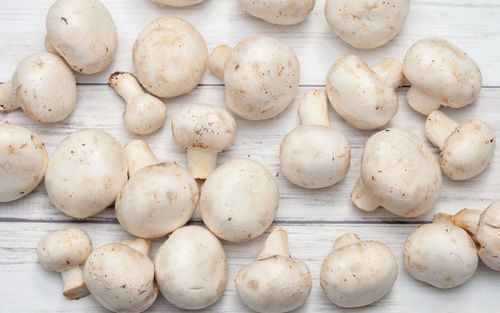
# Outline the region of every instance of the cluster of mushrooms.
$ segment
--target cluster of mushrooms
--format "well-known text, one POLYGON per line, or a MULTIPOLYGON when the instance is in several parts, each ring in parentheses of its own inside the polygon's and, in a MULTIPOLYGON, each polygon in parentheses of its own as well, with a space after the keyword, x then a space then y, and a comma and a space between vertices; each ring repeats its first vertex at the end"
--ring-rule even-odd
MULTIPOLYGON (((244 242, 260 237, 271 225, 278 209, 279 195, 275 178, 262 164, 247 158, 233 159, 217 167, 217 155, 230 147, 237 131, 234 116, 219 106, 199 103, 183 106, 172 118, 171 129, 175 142, 187 150, 187 169, 176 163, 159 161, 144 140, 133 140, 124 147, 108 133, 94 129, 82 129, 64 138, 49 158, 41 138, 28 129, 0 120, 0 202, 12 201, 28 195, 45 176, 45 187, 53 205, 66 215, 79 219, 91 217, 113 204, 119 224, 138 239, 113 243, 94 249, 87 233, 76 228, 53 231, 41 239, 37 248, 39 262, 46 270, 61 272, 64 296, 74 300, 91 294, 107 309, 116 312, 142 312, 150 307, 160 291, 169 302, 182 309, 197 310, 215 303, 224 292, 228 278, 228 262, 221 241, 244 242), (205 227, 186 226, 198 205, 205 227), (152 261, 150 239, 167 237, 152 261), (203 180, 201 191, 196 180, 203 180)), ((347 123, 360 130, 378 130, 389 123, 399 108, 396 88, 410 84, 406 97, 411 108, 427 117, 424 135, 441 151, 439 162, 422 141, 407 130, 391 128, 376 132, 365 144, 360 175, 350 199, 361 211, 372 212, 380 206, 400 217, 417 217, 430 211, 439 200, 443 174, 459 182, 476 176, 486 169, 495 152, 496 136, 487 123, 473 119, 459 124, 439 110, 441 106, 460 109, 477 100, 482 84, 479 68, 467 54, 445 39, 427 38, 414 42, 402 62, 389 57, 371 66, 355 55, 347 55, 333 64, 326 78, 326 90, 311 90, 301 100, 298 111, 302 123, 283 139, 279 152, 281 169, 289 181, 303 188, 326 188, 343 180, 350 167, 350 144, 344 135, 329 124, 328 102, 347 123)), ((272 119, 286 109, 297 95, 301 68, 293 49, 285 42, 264 35, 244 39, 235 46, 220 45, 209 55, 206 43, 195 27, 179 17, 163 17, 150 22, 138 35, 132 54, 135 73, 114 72, 108 83, 127 102, 123 118, 127 130, 140 136, 154 133, 165 124, 167 110, 160 98, 170 98, 185 94, 196 87, 208 68, 225 83, 224 97, 227 107, 240 118, 251 120, 272 119)), ((0 111, 5 113, 20 108, 33 120, 45 123, 59 122, 70 115, 77 101, 74 71, 89 75, 107 69, 117 50, 117 31, 110 14, 99 0, 55 0, 46 17, 46 51, 31 55, 20 62, 10 81, 0 86, 0 111)), ((479 258, 490 268, 500 271, 500 201, 481 211, 464 209, 453 216, 438 213, 431 224, 422 225, 407 238, 403 253, 404 264, 413 277, 442 289, 463 285, 475 272, 479 258)), ((320 283, 325 295, 339 307, 358 307, 371 304, 389 293, 398 276, 398 264, 392 251, 383 243, 363 240, 351 233, 339 237, 322 265, 320 283)), ((307 265, 290 257, 286 231, 277 226, 270 234, 254 262, 240 270, 234 281, 241 301, 256 312, 286 312, 300 307, 309 296, 313 282, 307 265)), ((358 49, 379 47, 392 39, 402 28, 409 11, 410 0, 326 0, 325 16, 337 36, 358 49)), ((270 23, 281 25, 297 24, 307 18, 316 1, 238 0, 245 12, 270 23)), ((161 6, 191 6, 204 0, 152 0, 161 6)))

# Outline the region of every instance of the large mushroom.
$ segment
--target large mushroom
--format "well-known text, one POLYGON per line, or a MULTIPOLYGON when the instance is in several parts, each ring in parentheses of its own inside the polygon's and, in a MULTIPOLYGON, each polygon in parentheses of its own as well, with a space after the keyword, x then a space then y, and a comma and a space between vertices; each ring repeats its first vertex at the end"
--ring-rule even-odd
POLYGON ((188 6, 200 3, 204 1, 205 0, 153 0, 153 2, 161 6, 180 7, 188 6))
POLYGON ((261 19, 269 23, 279 25, 290 25, 297 24, 306 19, 314 8, 315 4, 315 0, 303 0, 299 1, 293 0, 239 0, 240 5, 248 14, 261 19))

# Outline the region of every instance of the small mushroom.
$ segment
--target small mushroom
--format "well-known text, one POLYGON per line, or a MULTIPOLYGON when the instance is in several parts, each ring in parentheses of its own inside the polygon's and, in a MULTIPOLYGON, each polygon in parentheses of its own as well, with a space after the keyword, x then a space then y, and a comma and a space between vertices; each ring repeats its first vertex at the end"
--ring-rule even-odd
POLYGON ((206 70, 208 55, 208 49, 202 36, 193 26, 181 18, 171 17, 162 17, 153 21, 144 28, 139 34, 133 48, 133 61, 137 77, 144 88, 157 97, 171 98, 184 94, 195 88, 202 78, 206 70))
POLYGON ((304 188, 322 188, 334 185, 344 178, 350 167, 350 146, 345 136, 340 132, 330 127, 326 92, 322 90, 312 90, 306 94, 299 105, 298 111, 302 125, 291 131, 283 140, 280 147, 280 166, 286 177, 293 183, 304 188))
POLYGON ((281 25, 291 25, 300 23, 309 16, 315 5, 315 0, 304 0, 300 1, 292 0, 239 0, 241 7, 249 14, 272 24, 281 25))
POLYGON ((262 165, 254 160, 239 158, 227 162, 215 170, 207 179, 201 190, 199 209, 205 225, 218 237, 225 240, 235 242, 242 242, 251 240, 263 234, 271 225, 276 215, 279 200, 278 187, 273 175, 262 165))
POLYGON ((162 101, 144 92, 136 78, 131 73, 115 72, 109 77, 109 83, 114 89, 126 102, 126 107, 123 118, 126 129, 132 133, 139 135, 148 135, 154 133, 162 127, 166 119, 167 113, 165 105, 162 101))
POLYGON ((340 116, 347 122, 358 129, 367 130, 372 130, 377 129, 389 123, 396 113, 398 109, 398 98, 395 89, 403 85, 404 79, 401 62, 392 58, 387 58, 372 67, 368 66, 361 58, 353 55, 349 55, 340 59, 331 67, 327 76, 326 84, 326 88, 331 105, 340 116))
POLYGON ((53 204, 66 215, 81 219, 96 215, 112 204, 127 181, 127 163, 123 149, 119 142, 106 132, 94 129, 85 129, 73 133, 66 137, 57 147, 49 159, 45 180, 46 190, 53 204))
POLYGON ((109 310, 115 312, 121 312, 138 313, 147 310, 154 302, 158 293, 158 289, 155 283, 154 276, 154 266, 152 262, 149 258, 149 254, 151 247, 151 242, 141 239, 131 241, 125 240, 120 243, 116 243, 108 244, 94 250, 87 260, 84 267, 84 280, 90 292, 99 303, 109 310))
POLYGON ((74 300, 86 297, 89 293, 83 278, 83 266, 92 251, 92 243, 87 233, 82 230, 73 228, 69 228, 51 232, 42 237, 38 245, 37 250, 38 261, 46 271, 60 272, 62 276, 63 288, 63 295, 68 298, 74 300))
POLYGON ((361 241, 357 234, 348 233, 338 238, 334 243, 333 250, 325 259, 322 265, 320 280, 322 290, 332 302, 341 307, 348 308, 360 307, 369 305, 377 301, 390 292, 398 276, 398 265, 395 257, 391 250, 384 244, 376 241, 361 241))
POLYGON ((47 51, 51 52, 55 51, 64 58, 70 67, 77 72, 85 74, 93 74, 104 70, 111 62, 117 50, 118 40, 116 27, 106 7, 98 0, 57 0, 49 9, 46 19, 46 28, 47 34, 45 42, 47 51))
POLYGON ((478 264, 478 258, 475 244, 469 235, 462 229, 454 225, 448 215, 438 214, 434 218, 433 223, 419 226, 408 238, 404 246, 403 253, 403 259, 408 272, 416 279, 443 289, 459 286, 469 280, 475 272, 478 264))
POLYGON ((204 228, 197 226, 187 226, 177 230, 161 245, 155 257, 155 278, 161 292, 168 301, 177 307, 188 310, 197 310, 202 309, 216 302, 223 293, 226 287, 228 274, 228 265, 226 255, 222 245, 214 235, 204 228))
POLYGON ((27 195, 35 189, 43 178, 46 171, 48 160, 48 155, 43 142, 37 135, 27 128, 0 120, 0 203, 16 200, 27 195))
POLYGON ((432 111, 428 117, 425 126, 425 134, 431 143, 441 150, 440 161, 442 171, 451 179, 460 181, 469 179, 478 175, 486 169, 494 155, 496 146, 496 137, 494 132, 488 124, 482 121, 476 120, 469 120, 459 125, 441 111, 432 111))
POLYGON ((265 313, 275 312, 275 313, 291 311, 302 306, 309 296, 312 288, 312 280, 309 268, 306 264, 300 261, 292 260, 289 253, 287 233, 281 227, 276 227, 266 240, 257 257, 256 261, 246 266, 239 271, 235 279, 236 290, 243 303, 255 311, 265 313))
POLYGON ((200 3, 204 1, 205 0, 154 0, 152 1, 160 6, 183 7, 186 6, 188 6, 200 3))
POLYGON ((438 109, 442 106, 454 108, 462 108, 477 100, 482 84, 481 72, 476 64, 467 54, 451 43, 443 39, 437 38, 426 38, 418 41, 407 51, 404 61, 404 75, 411 84, 406 96, 409 105, 416 111, 426 116, 433 111, 438 109))
POLYGON ((237 115, 248 120, 264 120, 274 117, 286 109, 295 97, 298 89, 300 77, 300 66, 294 50, 284 42, 267 36, 258 36, 245 39, 236 45, 229 54, 231 48, 225 44, 214 49, 209 60, 209 68, 225 82, 225 104, 237 115))
POLYGON ((352 202, 363 211, 372 212, 380 205, 387 210, 396 215, 404 217, 415 217, 426 213, 437 203, 441 191, 442 177, 439 165, 432 153, 418 137, 405 130, 392 128, 381 131, 372 136, 366 143, 361 162, 361 176, 358 180, 351 195, 352 202))
POLYGON ((11 81, 6 83, 1 86, 0 95, 0 112, 7 113, 20 108, 32 119, 39 122, 50 123, 54 123, 64 120, 73 110, 75 106, 77 98, 77 91, 76 82, 72 71, 59 56, 46 52, 42 52, 24 58, 18 65, 11 81))
POLYGON ((233 117, 225 110, 217 106, 206 104, 191 104, 193 105, 184 106, 176 112, 171 122, 172 134, 174 139, 177 144, 187 149, 188 169, 195 179, 206 179, 211 172, 215 169, 216 165, 217 154, 228 148, 233 142, 236 132, 236 123, 233 117))

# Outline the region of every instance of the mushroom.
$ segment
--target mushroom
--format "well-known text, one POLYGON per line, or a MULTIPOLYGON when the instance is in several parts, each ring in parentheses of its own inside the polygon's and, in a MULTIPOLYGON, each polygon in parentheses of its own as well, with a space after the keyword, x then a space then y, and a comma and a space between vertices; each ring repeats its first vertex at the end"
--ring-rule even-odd
POLYGON ((292 0, 239 0, 241 7, 249 14, 272 24, 281 25, 291 25, 300 23, 308 17, 315 5, 315 0, 304 0, 300 1, 292 0))
POLYGON ((66 137, 57 147, 49 159, 45 180, 46 190, 53 204, 66 215, 81 219, 96 215, 112 204, 127 181, 127 163, 122 147, 119 142, 106 132, 94 129, 85 129, 73 133, 66 137))
MULTIPOLYGON (((192 216, 196 208, 199 194, 198 185, 188 171, 174 162, 166 162, 152 165, 139 169, 131 175, 129 180, 116 198, 115 209, 117 218, 122 227, 133 235, 144 238, 160 238, 172 232, 186 224, 192 216)), ((136 154, 136 150, 127 149, 126 159, 130 163, 141 164, 142 156, 151 152, 146 143, 145 152, 136 154), (137 155, 140 160, 134 161, 137 155)))
POLYGON ((35 189, 43 178, 47 167, 48 159, 48 155, 43 142, 35 133, 26 128, 0 120, 0 203, 16 200, 27 195, 35 189))
POLYGON ((114 243, 108 244, 94 250, 87 260, 84 267, 84 280, 90 292, 99 303, 109 310, 115 312, 121 312, 138 313, 147 310, 154 302, 158 293, 158 289, 155 283, 154 276, 154 266, 152 262, 149 258, 149 254, 151 247, 151 242, 141 239, 130 241, 123 241, 120 243, 114 243))
POLYGON ((280 147, 280 166, 286 177, 293 183, 304 188, 322 188, 334 185, 344 178, 350 167, 350 146, 345 136, 340 132, 330 127, 326 92, 322 90, 311 90, 304 97, 299 105, 298 111, 302 125, 291 131, 283 140, 280 147))
POLYGON ((416 111, 426 116, 433 111, 439 109, 441 105, 457 109, 465 107, 477 99, 481 89, 482 83, 481 73, 477 65, 467 54, 451 43, 443 39, 437 38, 426 38, 418 41, 410 48, 406 54, 403 67, 405 76, 411 84, 406 96, 409 105, 416 111))
POLYGON ((251 240, 263 234, 271 225, 276 215, 279 200, 278 187, 273 175, 261 164, 251 159, 238 158, 229 161, 216 169, 207 179, 201 190, 199 209, 205 225, 218 237, 225 240, 235 242, 242 242, 251 240))
POLYGON ((243 303, 255 311, 264 313, 271 312, 288 312, 293 310, 302 306, 309 296, 312 288, 312 280, 309 268, 305 263, 291 259, 289 252, 287 233, 280 227, 276 227, 266 240, 257 257, 256 261, 246 266, 239 271, 235 279, 236 290, 243 303))
POLYGON ((188 6, 200 3, 204 1, 205 0, 153 0, 153 2, 161 6, 181 7, 188 6))
POLYGON ((236 123, 233 117, 225 110, 217 106, 206 104, 194 104, 185 106, 177 111, 171 122, 172 134, 174 139, 177 144, 187 149, 188 169, 195 179, 206 179, 216 166, 217 153, 221 152, 228 148, 233 142, 236 132, 236 123))
POLYGON ((405 130, 392 128, 381 131, 372 136, 366 143, 361 162, 361 176, 354 188, 351 199, 356 206, 365 212, 373 212, 379 205, 394 214, 403 217, 415 217, 427 213, 437 202, 441 191, 442 177, 438 162, 430 151, 418 137, 405 130))
POLYGON ((392 58, 387 58, 370 68, 361 58, 353 55, 349 55, 340 59, 331 67, 327 76, 326 84, 326 88, 331 105, 340 116, 347 122, 358 129, 365 130, 372 130, 377 129, 389 123, 398 110, 398 98, 395 89, 403 85, 404 79, 401 62, 392 58))
POLYGON ((2 85, 0 93, 0 112, 7 113, 20 108, 32 119, 39 122, 50 123, 58 122, 64 120, 73 110, 75 106, 77 98, 77 91, 76 82, 73 73, 59 56, 47 52, 43 52, 28 56, 19 63, 13 76, 12 80, 2 85))
POLYGON ((410 0, 395 0, 391 1, 377 0, 326 0, 325 13, 326 19, 333 32, 343 40, 352 46, 361 49, 372 49, 383 45, 390 41, 403 27, 409 12, 410 4, 410 0))
POLYGON ((486 169, 494 155, 496 146, 496 137, 494 132, 487 123, 475 119, 466 121, 460 125, 440 111, 432 111, 428 117, 425 126, 425 134, 431 143, 441 150, 440 161, 442 171, 451 179, 460 181, 469 179, 478 175, 486 169))
POLYGON ((348 308, 352 308, 366 306, 377 301, 390 292, 398 276, 398 265, 395 257, 391 250, 384 244, 376 241, 361 241, 358 235, 351 233, 347 233, 337 239, 334 244, 332 252, 324 259, 321 269, 320 283, 323 291, 332 302, 341 307, 348 308))
POLYGON ((478 258, 475 244, 469 235, 462 229, 454 225, 448 215, 438 214, 434 218, 433 223, 419 226, 407 239, 403 250, 403 259, 408 272, 416 279, 443 289, 459 286, 469 280, 475 272, 478 264, 478 258))
POLYGON ((206 70, 208 55, 208 50, 204 39, 194 27, 183 19, 174 17, 163 17, 155 20, 146 26, 139 34, 133 48, 133 61, 137 77, 141 83, 150 93, 159 97, 170 98, 184 94, 195 88, 202 78, 206 70))
POLYGON ((300 65, 293 49, 286 43, 270 37, 262 36, 258 36, 245 39, 236 45, 229 54, 231 48, 226 45, 220 46, 213 50, 209 60, 209 68, 225 82, 225 103, 237 115, 248 120, 264 120, 274 117, 286 109, 295 97, 299 85, 300 75, 300 65))
POLYGON ((92 243, 88 235, 85 231, 74 228, 69 228, 51 232, 42 237, 38 244, 37 251, 38 261, 43 268, 48 271, 60 272, 62 276, 63 288, 63 295, 69 299, 75 300, 86 296, 90 293, 85 284, 83 277, 83 266, 92 251, 92 243))
POLYGON ((125 145, 124 150, 127 161, 128 169, 128 174, 129 178, 139 170, 148 166, 157 164, 158 162, 155 156, 151 150, 148 144, 143 140, 132 140, 125 145))
POLYGON ((176 230, 159 248, 154 260, 156 281, 161 292, 168 301, 179 308, 190 310, 196 310, 204 308, 216 302, 223 293, 226 287, 228 274, 228 264, 223 247, 217 238, 210 232, 204 228, 197 226, 188 226, 176 230))
POLYGON ((85 74, 93 74, 104 70, 111 62, 117 50, 118 40, 116 27, 106 7, 98 0, 57 0, 49 9, 46 19, 46 28, 47 34, 45 42, 47 51, 55 51, 62 56, 71 68, 76 71, 85 74))
POLYGON ((123 118, 126 129, 132 133, 139 135, 148 135, 154 133, 162 127, 166 119, 167 111, 164 103, 158 99, 144 92, 136 78, 131 73, 115 72, 109 77, 109 83, 114 89, 126 102, 126 107, 123 118))

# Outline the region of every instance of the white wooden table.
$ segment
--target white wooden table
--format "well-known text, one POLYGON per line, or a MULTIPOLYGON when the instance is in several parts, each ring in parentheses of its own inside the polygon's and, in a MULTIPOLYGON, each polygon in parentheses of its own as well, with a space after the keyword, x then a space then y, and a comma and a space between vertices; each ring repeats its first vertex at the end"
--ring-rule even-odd
MULTIPOLYGON (((88 76, 78 75, 78 104, 72 115, 63 122, 53 125, 43 125, 30 120, 20 110, 0 117, 11 122, 25 126, 40 134, 50 153, 65 136, 81 128, 100 128, 112 134, 123 144, 135 137, 125 131, 122 122, 123 102, 106 83, 110 73, 116 70, 133 71, 131 52, 136 35, 149 21, 164 15, 180 16, 193 24, 205 38, 210 49, 221 43, 235 44, 241 39, 257 34, 274 36, 287 42, 294 48, 301 62, 301 87, 294 103, 283 113, 273 120, 254 122, 238 119, 238 133, 234 145, 220 156, 219 164, 235 157, 250 157, 262 163, 277 176, 281 198, 275 225, 280 225, 288 231, 293 256, 306 262, 311 269, 314 281, 311 296, 299 312, 341 311, 361 312, 498 312, 498 298, 500 290, 500 274, 480 265, 474 277, 463 286, 449 290, 439 290, 412 279, 405 270, 400 255, 406 238, 419 224, 430 221, 437 211, 453 213, 463 208, 483 209, 492 202, 500 199, 500 152, 496 155, 487 171, 478 177, 467 182, 457 183, 444 178, 441 198, 436 208, 424 216, 407 220, 396 217, 381 209, 371 214, 361 212, 352 205, 349 196, 358 175, 363 144, 373 132, 358 131, 348 125, 330 110, 333 125, 344 133, 351 143, 352 163, 348 176, 338 185, 323 190, 304 190, 289 183, 279 169, 279 145, 283 137, 298 124, 297 103, 304 93, 313 88, 322 88, 329 66, 345 54, 356 54, 373 64, 387 55, 401 59, 407 49, 417 39, 429 36, 440 36, 452 41, 472 56, 482 69, 484 86, 479 99, 476 103, 462 110, 445 110, 459 122, 474 117, 488 122, 500 138, 500 2, 496 0, 414 0, 406 26, 395 39, 383 47, 368 51, 357 50, 344 43, 330 31, 323 15, 324 0, 318 0, 316 7, 309 19, 297 26, 281 27, 270 25, 246 15, 235 0, 206 0, 203 4, 184 9, 159 8, 149 0, 102 0, 110 11, 118 28, 119 50, 112 65, 100 74, 88 76), (378 240, 387 244, 397 255, 400 267, 398 279, 391 293, 374 305, 358 310, 343 310, 330 303, 319 287, 319 274, 321 263, 337 237, 346 232, 356 232, 364 239, 378 240)), ((36 246, 40 237, 50 231, 66 227, 79 227, 89 232, 95 247, 131 236, 117 224, 112 208, 97 216, 83 221, 71 219, 60 212, 50 203, 42 183, 32 194, 20 200, 0 205, 0 312, 104 312, 103 308, 90 296, 77 301, 66 300, 61 294, 60 275, 43 271, 36 258, 36 246)), ((0 83, 8 80, 20 59, 43 49, 45 14, 53 0, 0 0, 0 83)), ((146 139, 160 160, 174 160, 185 166, 185 151, 173 143, 170 132, 170 117, 181 105, 196 102, 214 103, 223 106, 223 87, 216 77, 207 72, 200 86, 187 95, 166 101, 170 116, 162 130, 146 139)), ((246 244, 223 243, 229 260, 229 282, 224 296, 205 312, 249 312, 238 299, 233 281, 238 270, 253 260, 266 235, 246 244)), ((424 118, 411 110, 404 100, 405 87, 399 91, 401 108, 389 126, 407 128, 423 139, 424 118)), ((160 295, 150 312, 179 312, 160 295)), ((163 240, 155 240, 153 255, 163 240)), ((197 212, 191 223, 201 224, 197 212)))

